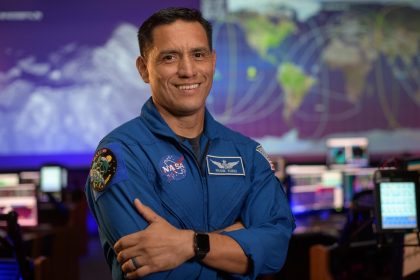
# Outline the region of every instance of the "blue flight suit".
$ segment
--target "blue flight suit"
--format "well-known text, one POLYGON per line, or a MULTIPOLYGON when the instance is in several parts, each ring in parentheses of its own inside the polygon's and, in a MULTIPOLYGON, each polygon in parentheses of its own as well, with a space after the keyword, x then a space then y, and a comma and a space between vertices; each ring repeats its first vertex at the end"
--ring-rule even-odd
POLYGON ((295 225, 285 194, 280 183, 274 175, 267 157, 259 144, 252 140, 227 128, 214 120, 210 113, 206 110, 204 130, 200 142, 202 156, 196 159, 188 140, 181 140, 168 126, 158 112, 150 98, 142 108, 141 115, 117 128, 105 137, 99 144, 86 186, 86 193, 89 206, 98 224, 100 236, 106 259, 112 270, 113 279, 124 279, 120 265, 117 261, 113 246, 121 237, 146 228, 148 224, 135 209, 133 202, 136 197, 178 229, 190 229, 202 232, 210 232, 226 228, 241 219, 245 229, 221 233, 235 239, 252 262, 250 274, 245 276, 232 275, 213 269, 195 261, 188 261, 173 270, 151 274, 145 279, 254 279, 261 273, 270 273, 280 270, 287 255, 288 243, 295 225))

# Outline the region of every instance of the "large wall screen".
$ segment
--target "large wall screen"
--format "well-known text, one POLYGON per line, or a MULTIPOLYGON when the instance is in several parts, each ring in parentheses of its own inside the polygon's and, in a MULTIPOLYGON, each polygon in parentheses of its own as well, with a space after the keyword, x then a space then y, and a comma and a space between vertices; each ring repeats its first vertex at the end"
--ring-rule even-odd
POLYGON ((221 1, 203 0, 202 7, 204 13, 213 19, 215 47, 218 55, 216 77, 209 106, 220 121, 260 141, 269 154, 292 155, 326 155, 326 140, 331 137, 366 137, 369 141, 369 154, 373 155, 409 153, 418 153, 420 149, 420 31, 420 3, 416 1, 303 1, 285 0, 281 1, 267 0, 249 1, 233 0, 221 1))
POLYGON ((368 137, 370 154, 393 153, 419 153, 420 149, 420 30, 420 8, 416 1, 395 1, 396 6, 387 1, 248 1, 232 0, 122 1, 69 1, 61 3, 54 1, 24 1, 2 0, 0 6, 0 168, 12 168, 22 166, 40 166, 48 161, 61 164, 88 166, 98 141, 112 129, 139 114, 141 106, 150 95, 148 85, 142 82, 135 68, 135 60, 139 52, 136 40, 137 26, 152 12, 162 7, 181 6, 200 8, 214 24, 214 45, 218 58, 213 89, 208 101, 208 108, 220 122, 261 142, 268 153, 286 156, 326 155, 325 140, 329 137, 368 137))

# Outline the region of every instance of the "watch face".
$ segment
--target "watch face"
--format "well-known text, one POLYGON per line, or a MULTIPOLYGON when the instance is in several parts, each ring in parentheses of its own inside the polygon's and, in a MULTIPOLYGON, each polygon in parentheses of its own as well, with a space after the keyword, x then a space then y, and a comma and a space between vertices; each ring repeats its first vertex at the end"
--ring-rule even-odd
POLYGON ((209 238, 208 234, 198 233, 196 235, 196 241, 197 251, 200 252, 206 253, 209 252, 210 249, 209 238))
POLYGON ((205 233, 197 233, 196 231, 194 241, 195 259, 196 261, 200 261, 205 258, 205 257, 210 250, 209 235, 205 233))

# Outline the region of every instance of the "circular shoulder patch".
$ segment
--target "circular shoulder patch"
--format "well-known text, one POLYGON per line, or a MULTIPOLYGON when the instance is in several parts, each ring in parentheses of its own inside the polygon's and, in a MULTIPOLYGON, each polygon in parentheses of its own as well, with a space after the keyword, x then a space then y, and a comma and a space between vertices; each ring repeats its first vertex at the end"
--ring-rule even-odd
POLYGON ((98 150, 95 154, 91 167, 90 172, 90 184, 93 189, 99 192, 104 190, 113 177, 116 172, 117 167, 117 163, 116 158, 111 150, 103 148, 98 150))

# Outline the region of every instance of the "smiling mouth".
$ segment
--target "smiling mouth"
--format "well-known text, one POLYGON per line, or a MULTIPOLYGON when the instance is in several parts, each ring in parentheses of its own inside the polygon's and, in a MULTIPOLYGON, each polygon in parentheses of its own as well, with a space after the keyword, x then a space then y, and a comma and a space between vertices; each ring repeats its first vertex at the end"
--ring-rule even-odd
POLYGON ((196 84, 180 85, 177 86, 178 89, 183 90, 190 90, 195 89, 199 87, 199 85, 197 82, 196 84))

